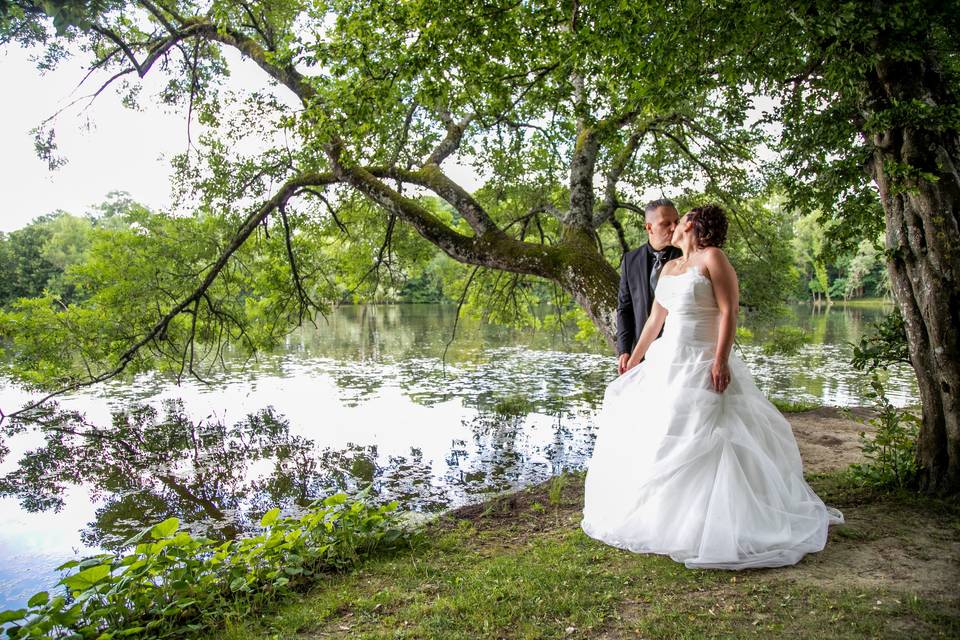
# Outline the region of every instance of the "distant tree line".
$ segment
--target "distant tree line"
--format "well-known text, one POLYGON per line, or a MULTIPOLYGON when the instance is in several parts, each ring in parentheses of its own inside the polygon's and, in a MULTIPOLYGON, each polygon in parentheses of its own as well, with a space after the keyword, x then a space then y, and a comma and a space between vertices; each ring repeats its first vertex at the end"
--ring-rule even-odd
MULTIPOLYGON (((0 267, 4 276, 0 282, 0 306, 7 307, 20 298, 35 298, 48 295, 66 306, 87 298, 75 271, 95 255, 94 240, 120 233, 137 234, 139 218, 152 213, 123 192, 116 192, 81 216, 59 210, 38 217, 24 227, 8 233, 0 232, 0 267)), ((768 216, 780 221, 771 238, 778 244, 782 258, 776 269, 786 267, 786 278, 778 278, 780 302, 821 302, 862 298, 889 297, 890 288, 880 238, 835 250, 827 243, 828 231, 816 212, 804 215, 781 212, 775 198, 765 204, 768 216)), ((459 302, 469 269, 450 259, 439 250, 425 245, 418 256, 384 256, 382 271, 357 284, 341 277, 337 285, 339 302, 416 303, 459 302)), ((482 302, 484 297, 495 297, 496 283, 484 282, 482 276, 476 280, 476 293, 469 297, 473 308, 504 321, 518 320, 517 313, 495 313, 495 301, 482 302)), ((561 292, 552 292, 548 282, 528 284, 525 296, 528 302, 569 302, 561 292)), ((338 250, 341 259, 366 260, 376 247, 346 242, 338 250)), ((769 281, 771 266, 766 262, 742 269, 741 277, 746 281, 769 281)), ((623 231, 630 247, 639 246, 645 239, 639 217, 623 231)), ((750 247, 738 247, 734 236, 732 253, 750 254, 750 247)), ((768 293, 758 297, 764 301, 771 299, 768 293)))

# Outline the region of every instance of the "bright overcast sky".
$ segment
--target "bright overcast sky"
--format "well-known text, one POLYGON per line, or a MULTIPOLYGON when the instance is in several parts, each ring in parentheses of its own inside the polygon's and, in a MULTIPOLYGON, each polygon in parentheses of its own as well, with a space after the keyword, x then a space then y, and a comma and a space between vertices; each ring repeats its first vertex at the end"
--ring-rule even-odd
POLYGON ((78 61, 67 62, 55 71, 42 75, 29 60, 27 50, 8 46, 0 50, 0 76, 8 90, 7 97, 0 105, 0 179, 5 205, 0 221, 0 231, 9 231, 23 226, 35 217, 59 209, 78 214, 103 201, 109 191, 122 190, 146 205, 159 208, 169 204, 169 165, 165 158, 183 150, 186 145, 185 119, 182 115, 166 114, 156 109, 138 112, 123 108, 115 94, 106 91, 84 112, 85 99, 59 116, 56 130, 59 152, 69 160, 66 165, 52 172, 36 155, 30 130, 70 101, 91 92, 93 84, 73 91, 85 72, 78 61))
MULTIPOLYGON (((88 107, 86 98, 65 111, 57 118, 56 139, 59 154, 67 159, 67 164, 51 172, 37 156, 30 130, 76 98, 90 94, 98 86, 95 77, 78 90, 77 85, 84 75, 83 58, 67 61, 54 71, 42 75, 30 61, 28 51, 15 47, 0 48, 0 77, 9 89, 8 98, 0 104, 0 184, 6 205, 0 217, 0 231, 9 231, 22 227, 36 217, 60 209, 77 215, 102 202, 110 191, 126 191, 137 201, 157 210, 169 206, 169 158, 187 149, 186 115, 156 108, 134 111, 124 108, 113 90, 108 89, 88 107)), ((227 49, 226 56, 231 68, 230 86, 265 88, 268 79, 250 60, 241 61, 238 54, 227 49)), ((452 177, 470 190, 480 183, 471 170, 452 164, 449 168, 452 177)), ((148 75, 141 102, 146 104, 158 85, 160 74, 148 75)))

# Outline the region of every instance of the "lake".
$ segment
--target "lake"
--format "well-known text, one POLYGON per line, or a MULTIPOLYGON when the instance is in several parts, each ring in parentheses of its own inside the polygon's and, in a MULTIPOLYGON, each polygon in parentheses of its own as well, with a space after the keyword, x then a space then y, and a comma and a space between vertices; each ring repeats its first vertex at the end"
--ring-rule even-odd
MULTIPOLYGON (((30 430, 5 438, 8 451, 0 463, 0 610, 22 605, 29 596, 56 583, 58 565, 77 556, 121 548, 124 540, 143 527, 175 515, 192 531, 215 536, 243 535, 273 505, 294 513, 315 498, 338 490, 355 491, 370 483, 375 501, 399 500, 403 509, 426 513, 481 500, 494 493, 543 480, 563 470, 583 468, 593 446, 592 419, 607 383, 615 377, 615 358, 601 346, 574 341, 575 328, 560 332, 487 326, 476 320, 462 319, 451 343, 455 307, 438 305, 341 306, 317 326, 291 334, 283 348, 252 361, 228 360, 229 371, 211 371, 204 384, 191 379, 177 386, 153 373, 105 384, 66 397, 50 411, 46 433, 30 430)), ((864 376, 849 366, 851 346, 889 306, 834 306, 830 309, 795 306, 776 324, 806 329, 811 340, 794 355, 764 355, 761 345, 764 327, 753 326, 757 339, 738 346, 762 390, 771 398, 836 406, 870 405, 864 376)), ((908 367, 890 370, 889 395, 898 406, 917 403, 916 384, 908 367)), ((8 412, 28 397, 8 383, 0 389, 0 408, 8 412)))

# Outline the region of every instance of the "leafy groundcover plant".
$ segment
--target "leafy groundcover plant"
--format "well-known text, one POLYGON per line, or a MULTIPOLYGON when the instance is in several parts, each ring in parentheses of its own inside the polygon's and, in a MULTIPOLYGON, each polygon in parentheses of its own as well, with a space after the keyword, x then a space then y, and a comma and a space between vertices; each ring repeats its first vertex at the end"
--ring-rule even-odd
POLYGON ((917 469, 916 449, 921 419, 910 411, 897 409, 888 399, 878 372, 873 372, 871 382, 877 415, 865 422, 866 430, 860 432, 861 445, 866 462, 851 465, 850 471, 854 479, 877 488, 914 488, 916 479, 917 469))
POLYGON ((127 555, 103 554, 60 566, 70 572, 59 581, 63 594, 36 593, 25 608, 0 612, 0 619, 9 638, 63 638, 108 640, 115 638, 172 638, 195 637, 235 619, 261 611, 283 595, 316 584, 323 573, 348 569, 366 558, 408 546, 416 535, 395 513, 397 502, 377 507, 366 503, 367 489, 351 498, 342 492, 313 503, 303 516, 282 518, 277 507, 267 512, 261 520, 261 534, 222 542, 179 531, 179 519, 171 518, 144 530, 129 540, 125 548, 134 547, 127 555))

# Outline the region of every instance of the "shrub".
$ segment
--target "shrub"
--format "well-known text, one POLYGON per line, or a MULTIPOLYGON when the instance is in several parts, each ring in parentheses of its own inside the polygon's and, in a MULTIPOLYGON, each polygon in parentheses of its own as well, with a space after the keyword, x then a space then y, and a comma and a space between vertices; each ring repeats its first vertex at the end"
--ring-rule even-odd
POLYGON ((868 462, 851 465, 851 472, 854 478, 865 484, 883 488, 906 488, 912 484, 917 472, 916 457, 916 442, 921 421, 919 417, 905 410, 900 410, 893 406, 887 398, 879 374, 874 372, 871 379, 872 392, 878 412, 877 416, 866 421, 873 431, 868 435, 865 430, 860 433, 861 447, 868 462))
POLYGON ((904 321, 899 310, 895 309, 882 319, 872 324, 872 331, 861 338, 859 344, 852 344, 853 352, 851 363, 858 370, 870 372, 898 363, 910 365, 909 353, 904 321))
POLYGON ((921 419, 910 411, 896 409, 886 397, 882 377, 886 368, 897 363, 910 364, 904 321, 899 311, 895 310, 873 325, 873 331, 861 339, 859 345, 853 345, 852 367, 870 374, 871 394, 879 414, 865 423, 873 428, 870 436, 864 431, 860 435, 862 449, 867 463, 851 465, 851 472, 854 478, 866 484, 884 488, 889 487, 903 488, 912 484, 917 473, 916 456, 916 445, 921 419))

